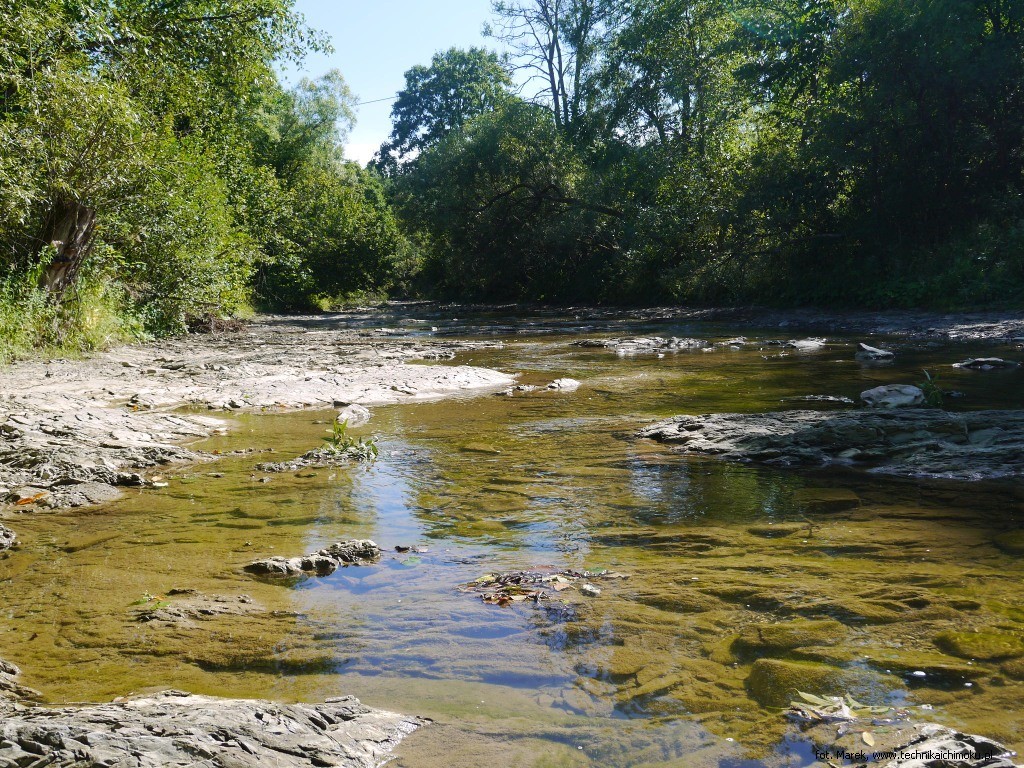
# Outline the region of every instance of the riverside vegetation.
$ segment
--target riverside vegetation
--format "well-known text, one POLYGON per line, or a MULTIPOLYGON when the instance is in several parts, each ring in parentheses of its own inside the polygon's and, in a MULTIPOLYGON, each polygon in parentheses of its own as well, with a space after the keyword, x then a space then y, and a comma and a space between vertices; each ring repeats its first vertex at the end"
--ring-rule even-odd
POLYGON ((275 68, 331 44, 302 21, 289 0, 200 0, 188 3, 1 0, 0 16, 0 357, 45 345, 82 349, 119 339, 174 333, 259 307, 321 308, 355 296, 418 295, 467 299, 651 303, 656 301, 937 305, 1020 304, 1024 287, 1024 124, 1024 10, 1016 0, 780 0, 499 0, 488 32, 508 51, 504 58, 482 49, 448 50, 410 71, 393 107, 394 130, 369 169, 344 160, 340 147, 354 117, 355 98, 338 71, 284 85, 275 68))

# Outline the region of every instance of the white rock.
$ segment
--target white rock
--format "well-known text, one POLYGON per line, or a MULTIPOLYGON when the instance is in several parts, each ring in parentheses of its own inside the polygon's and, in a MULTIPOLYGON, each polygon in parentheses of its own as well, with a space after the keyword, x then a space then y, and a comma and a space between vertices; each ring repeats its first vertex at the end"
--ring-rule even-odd
POLYGON ((548 389, 566 391, 575 391, 581 386, 581 382, 570 378, 562 378, 552 381, 547 387, 548 389))
POLYGON ((893 352, 870 346, 863 343, 859 343, 857 352, 855 358, 859 360, 892 360, 895 356, 893 352))
POLYGON ((337 423, 347 422, 347 425, 351 427, 358 426, 366 423, 371 419, 372 415, 370 410, 358 404, 349 404, 341 410, 336 418, 337 423))
POLYGON ((861 399, 870 406, 875 407, 890 408, 916 406, 924 403, 925 399, 924 392, 918 387, 911 385, 883 385, 861 393, 861 399))

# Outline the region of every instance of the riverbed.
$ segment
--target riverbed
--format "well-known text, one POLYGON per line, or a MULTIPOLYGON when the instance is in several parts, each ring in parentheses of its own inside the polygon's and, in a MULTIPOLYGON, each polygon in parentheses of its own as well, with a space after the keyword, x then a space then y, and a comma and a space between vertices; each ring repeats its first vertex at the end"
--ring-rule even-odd
POLYGON ((382 405, 354 434, 375 440, 380 454, 373 463, 270 475, 256 465, 291 458, 321 444, 335 410, 227 413, 228 431, 189 446, 220 457, 216 462, 166 469, 158 487, 133 489, 116 501, 82 510, 9 515, 24 545, 0 563, 5 609, 0 620, 0 655, 23 668, 22 681, 55 702, 100 701, 140 691, 171 687, 210 695, 308 701, 352 693, 365 703, 436 719, 400 745, 394 765, 407 766, 802 766, 814 761, 781 714, 796 688, 851 695, 866 703, 932 707, 928 718, 1024 748, 1024 610, 1019 603, 1024 560, 999 544, 1005 534, 1024 527, 1024 486, 1013 482, 984 484, 885 478, 851 470, 792 471, 690 457, 634 435, 641 426, 674 414, 854 407, 840 402, 802 400, 811 394, 851 399, 877 384, 921 382, 927 369, 944 389, 964 395, 946 401, 948 409, 1024 409, 1024 372, 956 370, 951 364, 974 356, 1020 357, 1019 344, 1007 339, 976 341, 834 333, 809 352, 783 346, 810 330, 718 320, 605 317, 420 314, 414 308, 401 315, 337 320, 382 328, 389 340, 439 338, 488 344, 427 365, 466 365, 506 372, 537 391, 382 405), (623 574, 623 579, 595 579, 601 594, 587 596, 572 588, 547 601, 492 606, 457 587, 489 574, 543 568, 623 574), (265 555, 295 556, 353 537, 374 539, 386 552, 380 564, 287 582, 254 579, 242 566, 265 555), (189 591, 243 602, 247 609, 166 626, 138 620, 140 611, 189 591), (580 340, 639 335, 705 339, 710 349, 628 354, 577 345, 580 340), (853 359, 857 340, 897 351, 893 365, 869 365, 853 359), (582 383, 576 391, 543 389, 548 382, 568 376, 582 383), (784 638, 761 629, 782 625, 784 638))

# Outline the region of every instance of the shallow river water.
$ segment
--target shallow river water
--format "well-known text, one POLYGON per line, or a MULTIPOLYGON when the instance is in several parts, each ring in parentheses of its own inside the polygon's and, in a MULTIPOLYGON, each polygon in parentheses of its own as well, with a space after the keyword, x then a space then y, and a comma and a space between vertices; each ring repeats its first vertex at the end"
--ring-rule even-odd
POLYGON ((260 461, 289 459, 320 443, 334 412, 232 415, 232 431, 197 446, 226 455, 217 463, 170 471, 167 489, 138 491, 115 503, 82 511, 18 516, 12 523, 26 545, 0 564, 4 609, 0 619, 0 654, 23 668, 22 682, 43 691, 49 701, 101 701, 135 691, 171 687, 209 694, 311 701, 350 692, 371 705, 432 717, 438 722, 405 741, 393 766, 800 766, 814 762, 781 715, 795 689, 854 696, 868 703, 931 704, 930 718, 1024 748, 1024 607, 1021 603, 1024 560, 995 546, 998 535, 1024 526, 1022 487, 897 480, 846 471, 784 471, 689 458, 632 435, 640 425, 674 414, 838 406, 794 400, 804 395, 856 396, 877 383, 919 383, 928 368, 943 387, 966 392, 951 408, 1024 408, 1024 374, 959 371, 949 364, 981 352, 1012 357, 1020 350, 889 340, 901 351, 896 365, 872 368, 853 361, 853 339, 832 337, 822 351, 803 354, 759 342, 792 337, 793 330, 706 324, 578 323, 572 318, 479 316, 468 322, 432 317, 419 324, 384 318, 400 334, 439 333, 504 341, 504 347, 467 353, 456 361, 518 373, 525 384, 569 376, 584 382, 578 392, 539 392, 513 397, 487 395, 379 408, 357 434, 376 437, 381 455, 373 465, 272 475, 254 469, 260 461), (484 574, 541 567, 620 571, 629 579, 600 581, 601 595, 498 607, 455 588, 484 574), (282 583, 252 579, 240 567, 262 555, 301 555, 348 538, 372 538, 386 550, 380 565, 343 569, 329 577, 282 583), (253 598, 252 614, 208 618, 189 627, 157 627, 134 620, 136 610, 176 589, 253 598), (741 334, 755 342, 740 348, 627 357, 571 344, 575 339, 639 333, 723 340, 741 334), (759 632, 761 625, 783 625, 781 633, 759 632), (274 453, 231 453, 272 447, 274 453))

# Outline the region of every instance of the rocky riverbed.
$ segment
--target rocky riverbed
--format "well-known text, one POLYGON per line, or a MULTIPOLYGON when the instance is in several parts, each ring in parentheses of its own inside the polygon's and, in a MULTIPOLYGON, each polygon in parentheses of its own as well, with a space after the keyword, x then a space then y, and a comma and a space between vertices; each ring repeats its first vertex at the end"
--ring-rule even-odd
POLYGON ((279 704, 266 701, 221 699, 169 691, 154 695, 130 698, 106 704, 55 708, 23 705, 0 701, 0 762, 13 766, 53 766, 57 768, 101 768, 114 765, 126 768, 305 768, 313 766, 338 766, 344 768, 376 768, 403 737, 425 724, 424 720, 366 707, 353 697, 333 698, 322 704, 279 704))
POLYGON ((972 411, 952 413, 937 409, 887 411, 863 410, 839 411, 791 411, 756 414, 727 413, 676 417, 643 429, 639 436, 670 442, 686 453, 702 454, 735 461, 750 461, 779 466, 819 466, 835 465, 864 466, 879 474, 961 480, 986 480, 1024 477, 1024 411, 972 411))
POLYGON ((161 465, 208 460, 185 445, 226 427, 215 415, 170 412, 185 405, 210 411, 255 410, 271 411, 309 407, 328 408, 352 403, 376 405, 438 398, 473 390, 501 390, 515 382, 512 377, 494 371, 466 366, 412 365, 413 361, 445 361, 460 351, 487 344, 429 338, 395 339, 382 330, 348 326, 344 320, 315 318, 265 318, 238 332, 196 335, 152 344, 123 347, 84 359, 28 360, 0 371, 0 503, 21 508, 40 506, 60 508, 104 502, 118 496, 117 487, 145 485, 161 465))

